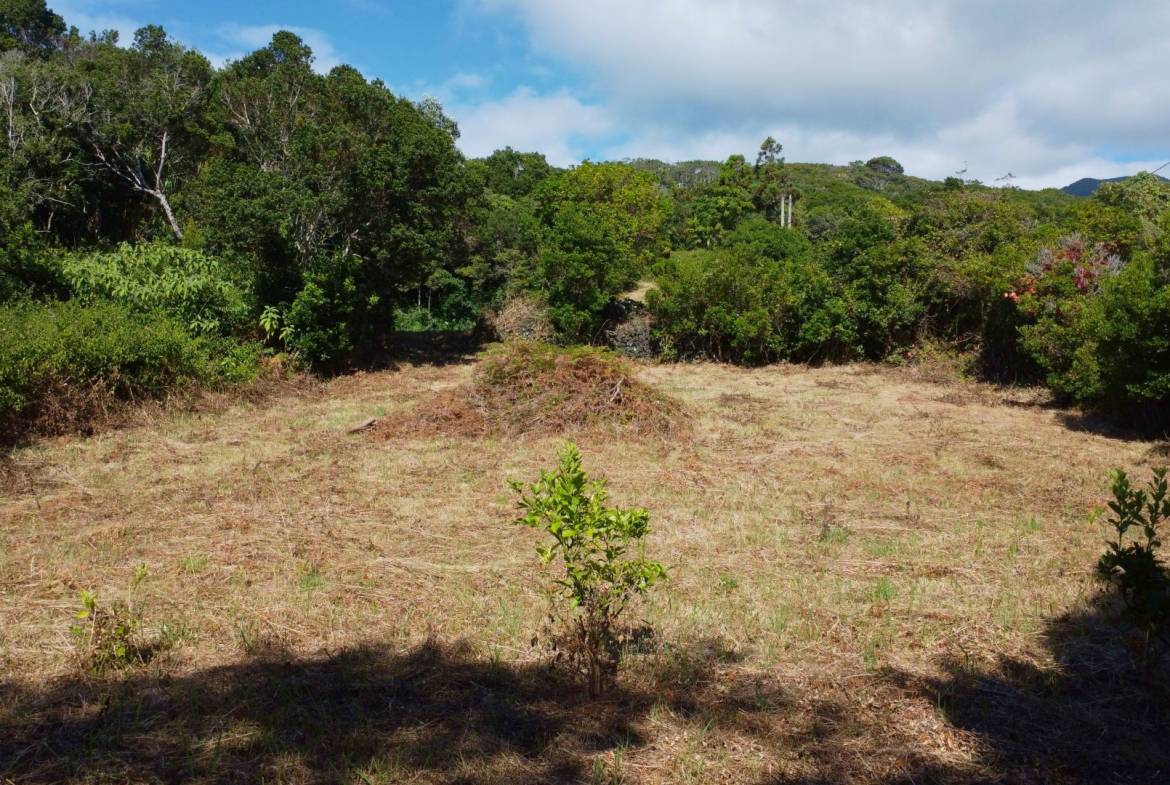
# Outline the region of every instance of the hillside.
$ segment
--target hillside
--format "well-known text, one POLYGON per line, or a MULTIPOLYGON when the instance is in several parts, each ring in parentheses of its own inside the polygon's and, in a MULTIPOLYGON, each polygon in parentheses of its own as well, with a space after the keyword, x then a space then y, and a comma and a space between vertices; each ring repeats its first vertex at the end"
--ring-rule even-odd
MULTIPOLYGON (((1088 197, 1093 195, 1103 183, 1110 183, 1125 182, 1132 178, 1129 176, 1122 176, 1113 178, 1101 179, 1085 177, 1060 189, 1065 193, 1073 196, 1084 197, 1088 197)), ((1159 179, 1166 181, 1166 178, 1158 175, 1159 179)))

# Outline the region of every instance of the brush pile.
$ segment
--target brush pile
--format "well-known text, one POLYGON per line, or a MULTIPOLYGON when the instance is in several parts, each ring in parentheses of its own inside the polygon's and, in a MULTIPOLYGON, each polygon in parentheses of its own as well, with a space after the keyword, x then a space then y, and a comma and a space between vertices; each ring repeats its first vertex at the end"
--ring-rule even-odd
POLYGON ((641 435, 668 436, 683 428, 682 404, 639 380, 633 364, 607 350, 590 347, 563 348, 530 341, 514 341, 491 346, 483 355, 469 382, 440 394, 401 417, 389 418, 381 423, 377 431, 387 438, 440 435, 457 436, 515 436, 529 434, 551 434, 597 428, 612 428, 641 435))

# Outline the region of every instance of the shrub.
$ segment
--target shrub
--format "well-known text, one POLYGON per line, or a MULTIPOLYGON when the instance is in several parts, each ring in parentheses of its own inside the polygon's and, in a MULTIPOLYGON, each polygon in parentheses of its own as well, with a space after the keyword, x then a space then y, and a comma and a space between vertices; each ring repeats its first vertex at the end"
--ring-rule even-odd
POLYGON ((900 175, 904 174, 904 168, 897 160, 889 156, 880 156, 871 159, 866 162, 865 166, 870 169, 879 173, 889 175, 900 175))
POLYGON ((569 343, 590 339, 605 308, 630 283, 628 265, 612 232, 592 208, 571 203, 561 209, 549 233, 548 245, 541 252, 539 263, 540 288, 547 298, 550 316, 560 336, 569 343))
POLYGON ((643 508, 621 509, 607 506, 606 480, 590 481, 582 468, 582 457, 577 447, 569 442, 560 453, 557 471, 541 473, 539 480, 527 488, 516 480, 510 484, 519 496, 520 517, 514 522, 546 532, 552 541, 536 549, 544 565, 559 558, 564 574, 549 586, 550 597, 562 601, 566 607, 553 612, 554 619, 566 628, 563 635, 553 640, 557 651, 583 676, 590 696, 601 694, 611 683, 620 661, 622 639, 618 621, 631 602, 667 576, 662 564, 645 559, 643 540, 649 530, 649 513, 643 508))
POLYGON ((807 256, 779 261, 733 250, 678 252, 658 266, 657 288, 648 291, 647 302, 664 356, 672 358, 707 358, 758 364, 778 359, 812 360, 833 359, 850 353, 856 338, 848 314, 826 270, 807 256))
POLYGON ((1148 639, 1151 633, 1164 629, 1170 617, 1170 573, 1159 555, 1161 528, 1170 518, 1170 490, 1165 469, 1156 470, 1147 490, 1134 488, 1125 472, 1119 469, 1113 474, 1112 487, 1113 500, 1108 504, 1113 516, 1107 521, 1113 536, 1097 565, 1097 577, 1120 596, 1128 614, 1145 630, 1148 639))
POLYGON ((114 402, 162 396, 185 384, 217 382, 217 370, 205 341, 187 333, 180 324, 160 316, 136 313, 111 303, 88 305, 72 301, 48 304, 23 303, 0 307, 0 439, 12 442, 30 431, 52 433, 88 429, 114 402))
POLYGON ((84 301, 109 300, 139 311, 159 311, 181 322, 189 331, 199 334, 230 333, 246 325, 249 310, 240 289, 230 280, 224 267, 219 261, 196 250, 159 243, 135 245, 123 244, 112 252, 68 255, 62 259, 62 273, 74 295, 84 301))
POLYGON ((1049 387, 1078 403, 1114 408, 1157 407, 1170 403, 1170 282, 1152 256, 1141 252, 1125 263, 1104 244, 1090 244, 1073 235, 1055 249, 1042 253, 1029 274, 1007 294, 1027 321, 1020 329, 1020 346, 1044 370, 1049 387))
POLYGON ((127 594, 129 598, 124 602, 116 602, 106 606, 100 604, 96 593, 90 590, 81 590, 82 607, 76 615, 77 621, 71 628, 77 647, 80 660, 90 671, 99 674, 110 668, 116 669, 128 667, 145 661, 151 652, 140 640, 141 613, 135 605, 135 596, 148 574, 145 565, 135 569, 127 594))
POLYGON ((354 349, 368 334, 370 308, 379 304, 378 296, 365 294, 361 275, 362 264, 360 259, 346 255, 337 255, 316 263, 306 274, 304 285, 284 316, 288 347, 310 366, 320 370, 336 369, 346 361, 354 349))
POLYGON ((812 245, 804 234, 797 230, 783 227, 761 216, 752 216, 740 222, 736 227, 725 239, 725 246, 755 257, 767 258, 778 261, 806 256, 812 249, 812 245))
POLYGON ((564 211, 582 211, 616 243, 620 253, 623 277, 627 286, 633 285, 647 264, 659 256, 665 247, 662 229, 669 214, 670 206, 652 174, 622 163, 599 163, 585 162, 579 166, 544 180, 535 192, 548 224, 555 227, 564 211))

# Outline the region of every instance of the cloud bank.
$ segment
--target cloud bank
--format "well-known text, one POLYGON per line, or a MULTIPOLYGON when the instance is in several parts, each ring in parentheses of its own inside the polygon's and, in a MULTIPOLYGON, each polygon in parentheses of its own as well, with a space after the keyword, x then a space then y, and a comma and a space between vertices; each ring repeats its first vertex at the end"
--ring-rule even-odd
POLYGON ((982 0, 590 0, 475 0, 480 14, 518 20, 534 53, 571 69, 589 82, 590 102, 563 90, 545 95, 525 89, 457 111, 469 152, 532 140, 559 163, 568 163, 589 149, 598 157, 722 158, 732 152, 750 153, 769 133, 782 141, 790 160, 845 162, 887 153, 900 159, 911 173, 940 178, 966 167, 969 176, 991 181, 1011 171, 1024 187, 1064 184, 1083 175, 1110 176, 1159 165, 1170 152, 1170 81, 1162 75, 1170 56, 1170 4, 1160 0, 1096 3, 1073 0, 982 0))

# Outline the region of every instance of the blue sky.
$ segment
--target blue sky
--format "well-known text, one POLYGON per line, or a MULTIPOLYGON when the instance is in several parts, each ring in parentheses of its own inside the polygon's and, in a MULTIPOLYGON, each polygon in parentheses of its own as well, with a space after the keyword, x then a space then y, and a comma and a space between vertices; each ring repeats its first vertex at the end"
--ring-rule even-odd
POLYGON ((555 163, 643 156, 676 160, 751 152, 767 134, 781 140, 789 160, 839 163, 892 154, 913 174, 939 178, 960 169, 989 182, 1011 171, 1025 188, 1065 184, 1082 176, 1114 176, 1156 166, 1170 158, 1170 81, 1162 76, 1170 56, 1170 3, 1154 0, 1106 3, 1071 0, 574 0, 349 0, 327 3, 136 0, 49 0, 68 22, 84 29, 119 29, 125 40, 143 23, 156 23, 221 63, 263 45, 277 28, 293 29, 313 47, 321 70, 347 62, 409 97, 436 96, 460 125, 464 152, 478 156, 505 145, 542 151, 555 163))

